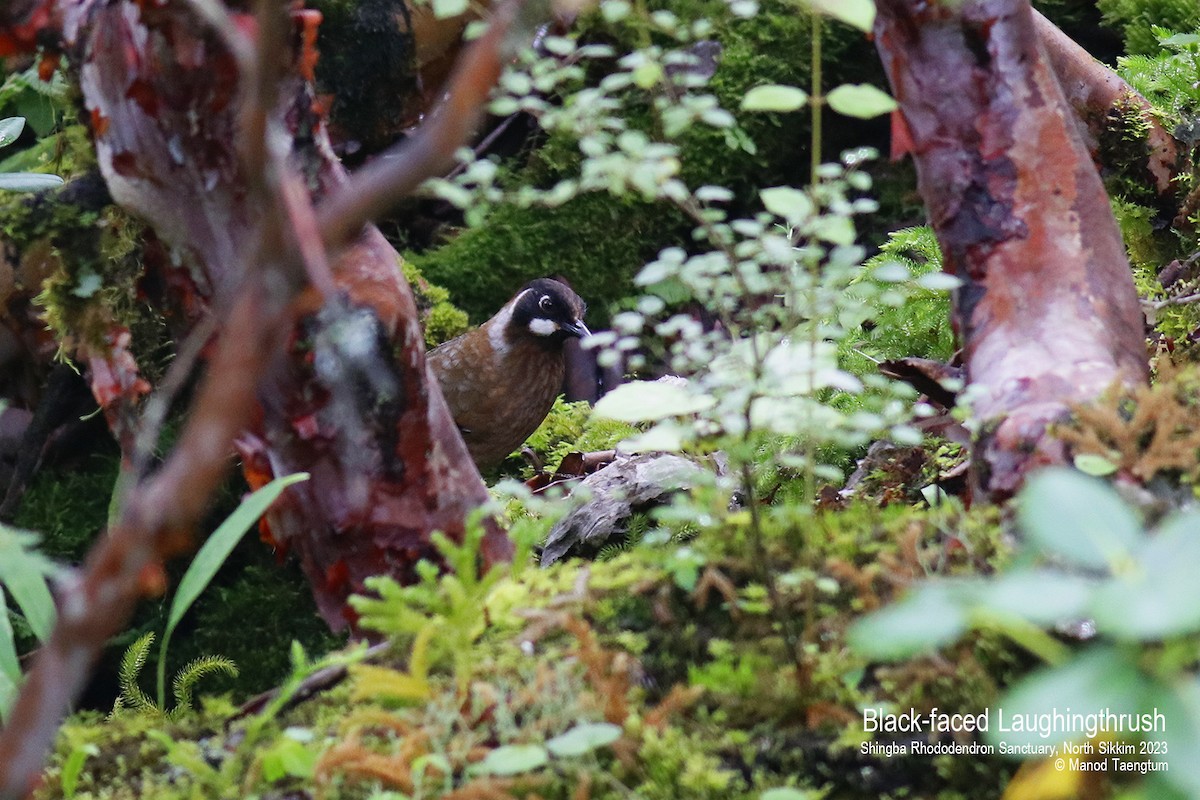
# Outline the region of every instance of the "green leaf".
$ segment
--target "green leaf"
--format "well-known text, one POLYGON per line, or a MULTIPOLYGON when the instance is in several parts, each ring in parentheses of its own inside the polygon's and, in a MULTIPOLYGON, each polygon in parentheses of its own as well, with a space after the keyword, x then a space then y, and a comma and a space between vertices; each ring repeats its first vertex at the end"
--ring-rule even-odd
POLYGON ((298 473, 273 480, 243 500, 234 511, 209 537, 197 553, 180 582, 172 602, 160 649, 158 668, 158 700, 161 708, 165 702, 165 677, 167 648, 174 630, 186 612, 209 584, 238 542, 288 486, 309 479, 308 473, 298 473))
POLYGON ((25 119, 22 117, 11 117, 0 120, 0 147, 4 147, 11 144, 19 137, 25 126, 25 119))
POLYGON ((589 723, 578 725, 547 742, 546 747, 554 757, 577 757, 613 743, 621 737, 622 731, 619 726, 609 723, 589 723))
POLYGON ((469 6, 468 0, 432 0, 432 9, 436 18, 441 19, 457 16, 466 12, 469 6))
POLYGON ((826 15, 850 25, 868 33, 872 31, 876 14, 876 10, 874 0, 805 0, 810 7, 826 15))
POLYGON ((741 109, 748 111, 763 111, 786 112, 794 111, 804 106, 808 97, 807 93, 796 87, 784 85, 769 84, 755 87, 749 90, 743 98, 741 104, 741 109))
POLYGON ((6 721, 11 704, 15 700, 17 688, 22 680, 22 673, 15 645, 14 634, 9 618, 4 593, 0 590, 0 720, 6 721))
POLYGON ((760 196, 765 208, 770 212, 786 220, 792 224, 797 224, 811 217, 814 211, 814 204, 806 192, 787 186, 780 186, 760 190, 760 196))
POLYGON ((1104 477, 1117 472, 1117 466, 1102 456, 1094 454, 1079 454, 1074 457, 1073 462, 1076 469, 1085 474, 1096 477, 1104 477))
POLYGON ((779 787, 766 790, 760 795, 759 800, 813 800, 818 796, 816 793, 789 787, 779 787))
POLYGON ((1200 35, 1179 33, 1165 38, 1160 38, 1160 44, 1166 47, 1174 49, 1180 49, 1200 45, 1200 35))
POLYGON ((34 192, 54 188, 64 183, 62 178, 54 175, 31 173, 0 173, 0 190, 19 192, 34 192))
POLYGON ((709 394, 694 394, 686 386, 672 382, 659 380, 655 381, 638 381, 622 384, 599 400, 593 412, 599 416, 626 422, 656 421, 674 416, 695 413, 712 407, 716 400, 709 394))
POLYGON ((955 276, 941 271, 932 271, 918 277, 916 281, 917 285, 922 288, 934 291, 950 291, 958 288, 963 285, 963 281, 955 276))
POLYGON ((853 624, 848 632, 848 640, 852 648, 868 657, 886 660, 899 660, 921 653, 931 651, 955 641, 967 631, 969 621, 961 587, 947 582, 931 582, 921 586, 900 602, 864 617, 853 624))
POLYGON ((1013 730, 1012 720, 1017 717, 1036 719, 1040 715, 1070 710, 1072 714, 1100 713, 1107 708, 1118 713, 1137 713, 1143 710, 1149 678, 1138 670, 1133 660, 1123 651, 1107 647, 1093 647, 1061 666, 1042 669, 1023 679, 993 709, 987 739, 995 745, 1002 741, 1011 745, 1057 744, 1065 740, 1075 740, 1087 737, 1086 731, 1071 730, 1052 734, 1048 739, 1038 730, 1013 730), (1003 714, 1003 731, 999 714, 1003 714))
POLYGON ((848 246, 854 244, 856 237, 856 231, 853 219, 849 216, 837 215, 829 215, 822 218, 816 231, 817 237, 827 242, 837 245, 848 246))
POLYGON ((53 628, 56 612, 53 598, 48 586, 46 576, 54 571, 53 563, 34 550, 38 540, 36 534, 0 525, 0 581, 21 610, 34 633, 40 641, 45 641, 53 628))
POLYGON ((507 745, 490 751, 480 765, 480 770, 488 774, 506 776, 522 774, 541 768, 548 762, 548 754, 546 748, 540 745, 507 745))
POLYGON ((73 797, 76 791, 79 776, 88 757, 94 757, 100 755, 100 750, 96 745, 88 743, 76 745, 65 760, 62 768, 60 781, 64 797, 69 799, 73 797))
POLYGON ((1092 609, 1098 630, 1120 638, 1144 641, 1156 640, 1200 630, 1200 581, 1196 580, 1195 568, 1200 561, 1200 511, 1172 517, 1137 553, 1132 567, 1108 581, 1098 593, 1092 609))
POLYGON ((694 431, 691 425, 677 423, 672 420, 665 420, 658 423, 643 433, 634 434, 619 443, 619 450, 624 453, 668 452, 673 453, 681 452, 687 442, 691 441, 694 431))
POLYGON ((1050 468, 1034 475, 1018 498, 1018 518, 1031 543, 1048 553, 1056 555, 1076 565, 1096 569, 1107 568, 1127 561, 1131 552, 1143 538, 1140 522, 1132 510, 1102 481, 1065 468, 1050 468))
POLYGON ((1200 681, 1193 677, 1174 681, 1171 686, 1152 685, 1142 707, 1148 710, 1157 708, 1163 713, 1168 725, 1167 734, 1149 733, 1144 737, 1148 740, 1159 738, 1166 739, 1169 746, 1166 753, 1157 755, 1154 760, 1168 764, 1167 771, 1159 775, 1177 788, 1179 792, 1162 791, 1167 787, 1153 787, 1161 790, 1157 794, 1149 790, 1142 795, 1146 800, 1179 797, 1186 799, 1200 797, 1200 772, 1192 767, 1200 761, 1200 681))
POLYGON ((895 111, 899 106, 891 96, 874 86, 867 84, 846 84, 837 87, 828 93, 826 100, 833 110, 844 115, 864 119, 868 119, 895 111))
POLYGON ((1033 569, 1013 572, 982 584, 978 596, 978 605, 990 611, 1018 617, 1043 627, 1079 619, 1087 615, 1095 583, 1080 576, 1047 569, 1033 569))
POLYGON ((285 734, 263 754, 261 763, 264 777, 268 782, 274 782, 286 777, 309 779, 314 775, 317 758, 317 753, 307 747, 301 742, 285 734))

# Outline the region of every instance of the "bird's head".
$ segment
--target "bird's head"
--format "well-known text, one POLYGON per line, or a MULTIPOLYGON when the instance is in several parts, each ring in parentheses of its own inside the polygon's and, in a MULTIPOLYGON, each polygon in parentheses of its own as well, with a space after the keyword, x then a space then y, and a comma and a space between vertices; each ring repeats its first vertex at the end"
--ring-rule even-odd
POLYGON ((572 289, 558 280, 543 278, 530 282, 517 295, 513 304, 510 326, 524 334, 529 334, 547 341, 560 343, 569 337, 584 337, 591 334, 583 321, 587 306, 572 289))

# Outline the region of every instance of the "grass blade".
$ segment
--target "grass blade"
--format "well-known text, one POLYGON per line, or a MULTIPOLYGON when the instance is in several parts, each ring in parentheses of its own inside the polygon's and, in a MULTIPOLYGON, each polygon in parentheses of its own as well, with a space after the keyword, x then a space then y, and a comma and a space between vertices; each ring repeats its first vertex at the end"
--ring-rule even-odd
POLYGON ((167 648, 174 630, 186 612, 209 584, 238 542, 288 486, 308 479, 308 473, 298 473, 275 479, 243 500, 238 507, 208 538, 198 552, 181 580, 172 602, 159 653, 157 690, 160 707, 165 703, 166 682, 165 678, 167 648))

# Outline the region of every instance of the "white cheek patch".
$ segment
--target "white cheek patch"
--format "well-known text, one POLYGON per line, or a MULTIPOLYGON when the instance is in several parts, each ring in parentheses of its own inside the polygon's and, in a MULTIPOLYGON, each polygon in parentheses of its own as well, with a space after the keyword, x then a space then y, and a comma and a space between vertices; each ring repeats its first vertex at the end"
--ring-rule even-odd
POLYGON ((560 329, 560 325, 556 322, 542 318, 533 318, 529 324, 529 330, 536 335, 543 336, 549 336, 560 329))

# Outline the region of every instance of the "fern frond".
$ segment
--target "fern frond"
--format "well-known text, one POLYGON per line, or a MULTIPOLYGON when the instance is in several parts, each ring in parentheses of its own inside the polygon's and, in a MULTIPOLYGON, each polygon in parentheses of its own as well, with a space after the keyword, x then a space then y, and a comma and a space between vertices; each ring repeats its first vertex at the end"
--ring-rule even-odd
POLYGON ((175 705, 170 715, 174 717, 192 708, 193 689, 197 682, 204 677, 214 673, 221 672, 232 677, 238 677, 239 671, 232 659, 222 656, 209 655, 200 657, 190 662, 177 673, 173 681, 173 690, 175 705))

